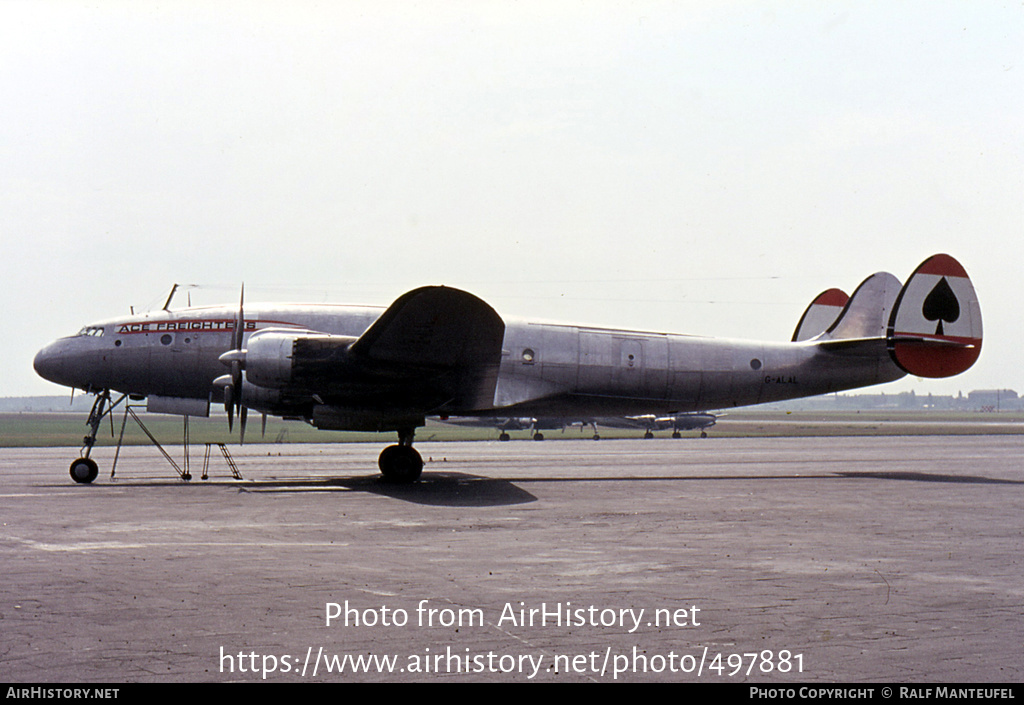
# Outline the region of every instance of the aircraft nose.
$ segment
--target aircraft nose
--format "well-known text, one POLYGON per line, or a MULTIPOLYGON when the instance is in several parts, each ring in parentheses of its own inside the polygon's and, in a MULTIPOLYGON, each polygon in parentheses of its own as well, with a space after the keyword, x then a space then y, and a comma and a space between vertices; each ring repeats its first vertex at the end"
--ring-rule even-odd
POLYGON ((64 363, 62 358, 60 340, 46 346, 37 353, 34 359, 33 365, 36 372, 43 378, 56 383, 66 385, 65 376, 64 363))

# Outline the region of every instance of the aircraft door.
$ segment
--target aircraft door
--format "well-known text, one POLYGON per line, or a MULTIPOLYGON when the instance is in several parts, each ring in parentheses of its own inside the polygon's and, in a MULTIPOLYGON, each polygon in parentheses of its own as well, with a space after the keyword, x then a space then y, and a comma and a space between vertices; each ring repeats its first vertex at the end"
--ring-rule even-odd
POLYGON ((636 338, 631 338, 606 332, 580 330, 579 342, 578 389, 584 393, 603 394, 617 396, 638 396, 642 390, 644 378, 644 340, 636 338))

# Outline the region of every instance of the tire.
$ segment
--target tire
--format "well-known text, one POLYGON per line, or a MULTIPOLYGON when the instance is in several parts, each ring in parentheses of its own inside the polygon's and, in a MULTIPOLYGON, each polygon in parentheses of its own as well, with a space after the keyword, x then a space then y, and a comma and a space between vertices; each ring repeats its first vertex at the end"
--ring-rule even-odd
POLYGON ((423 464, 420 454, 411 446, 393 445, 385 448, 379 458, 378 465, 386 481, 405 484, 415 482, 421 476, 423 464))
POLYGON ((94 481, 98 475, 98 466, 95 461, 89 458, 79 458, 72 462, 69 469, 70 476, 76 482, 82 484, 88 484, 94 481))

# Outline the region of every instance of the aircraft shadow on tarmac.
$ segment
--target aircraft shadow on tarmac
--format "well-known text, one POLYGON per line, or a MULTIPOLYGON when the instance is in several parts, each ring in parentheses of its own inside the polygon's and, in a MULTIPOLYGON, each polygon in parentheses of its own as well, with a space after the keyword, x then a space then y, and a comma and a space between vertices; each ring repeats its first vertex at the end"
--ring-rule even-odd
MULTIPOLYGON (((426 472, 416 484, 391 483, 376 475, 347 478, 259 481, 245 487, 250 491, 300 491, 336 487, 376 494, 424 505, 482 507, 520 504, 538 501, 537 497, 505 478, 492 478, 457 472, 426 472)), ((1022 485, 1024 481, 984 477, 901 471, 851 471, 814 475, 683 476, 571 477, 523 478, 524 483, 571 483, 721 481, 864 479, 964 484, 995 484, 1022 485)))
MULTIPOLYGON (((323 477, 251 480, 238 484, 231 481, 214 481, 210 484, 236 486, 240 492, 271 493, 342 491, 366 492, 422 505, 475 507, 504 506, 536 502, 538 498, 509 479, 488 477, 458 472, 425 472, 417 483, 409 484, 389 482, 377 474, 351 477, 323 477)), ((600 483, 745 481, 750 482, 781 480, 840 480, 845 479, 886 480, 936 483, 1024 485, 1024 481, 971 475, 957 475, 903 471, 836 471, 817 474, 791 474, 756 475, 744 474, 714 475, 657 475, 606 477, 568 476, 521 478, 520 482, 535 484, 562 483, 600 483)), ((132 481, 133 486, 171 486, 169 481, 132 481)))
POLYGON ((975 476, 940 474, 903 471, 866 471, 864 472, 840 472, 836 474, 846 478, 859 479, 886 479, 906 481, 931 482, 940 482, 960 484, 1002 484, 1017 485, 1024 484, 1024 481, 975 476))
POLYGON ((505 479, 492 479, 480 476, 455 472, 431 472, 423 474, 418 482, 413 484, 392 483, 385 480, 379 475, 342 478, 294 479, 250 482, 241 487, 242 491, 271 492, 286 492, 319 491, 335 487, 381 495, 422 505, 479 507, 513 505, 537 501, 538 498, 505 479))

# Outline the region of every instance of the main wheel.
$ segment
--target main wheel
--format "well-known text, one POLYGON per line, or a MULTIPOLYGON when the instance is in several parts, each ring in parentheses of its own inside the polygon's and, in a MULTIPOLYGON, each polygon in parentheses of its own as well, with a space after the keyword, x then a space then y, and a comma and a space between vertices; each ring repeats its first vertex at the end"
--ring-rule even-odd
POLYGON ((95 461, 89 458, 79 458, 72 462, 69 470, 71 478, 77 483, 86 484, 91 483, 98 475, 98 466, 95 461))
POLYGON ((423 462, 419 453, 411 446, 393 445, 385 448, 379 457, 378 465, 385 479, 392 482, 401 483, 411 483, 417 480, 422 472, 423 462))

